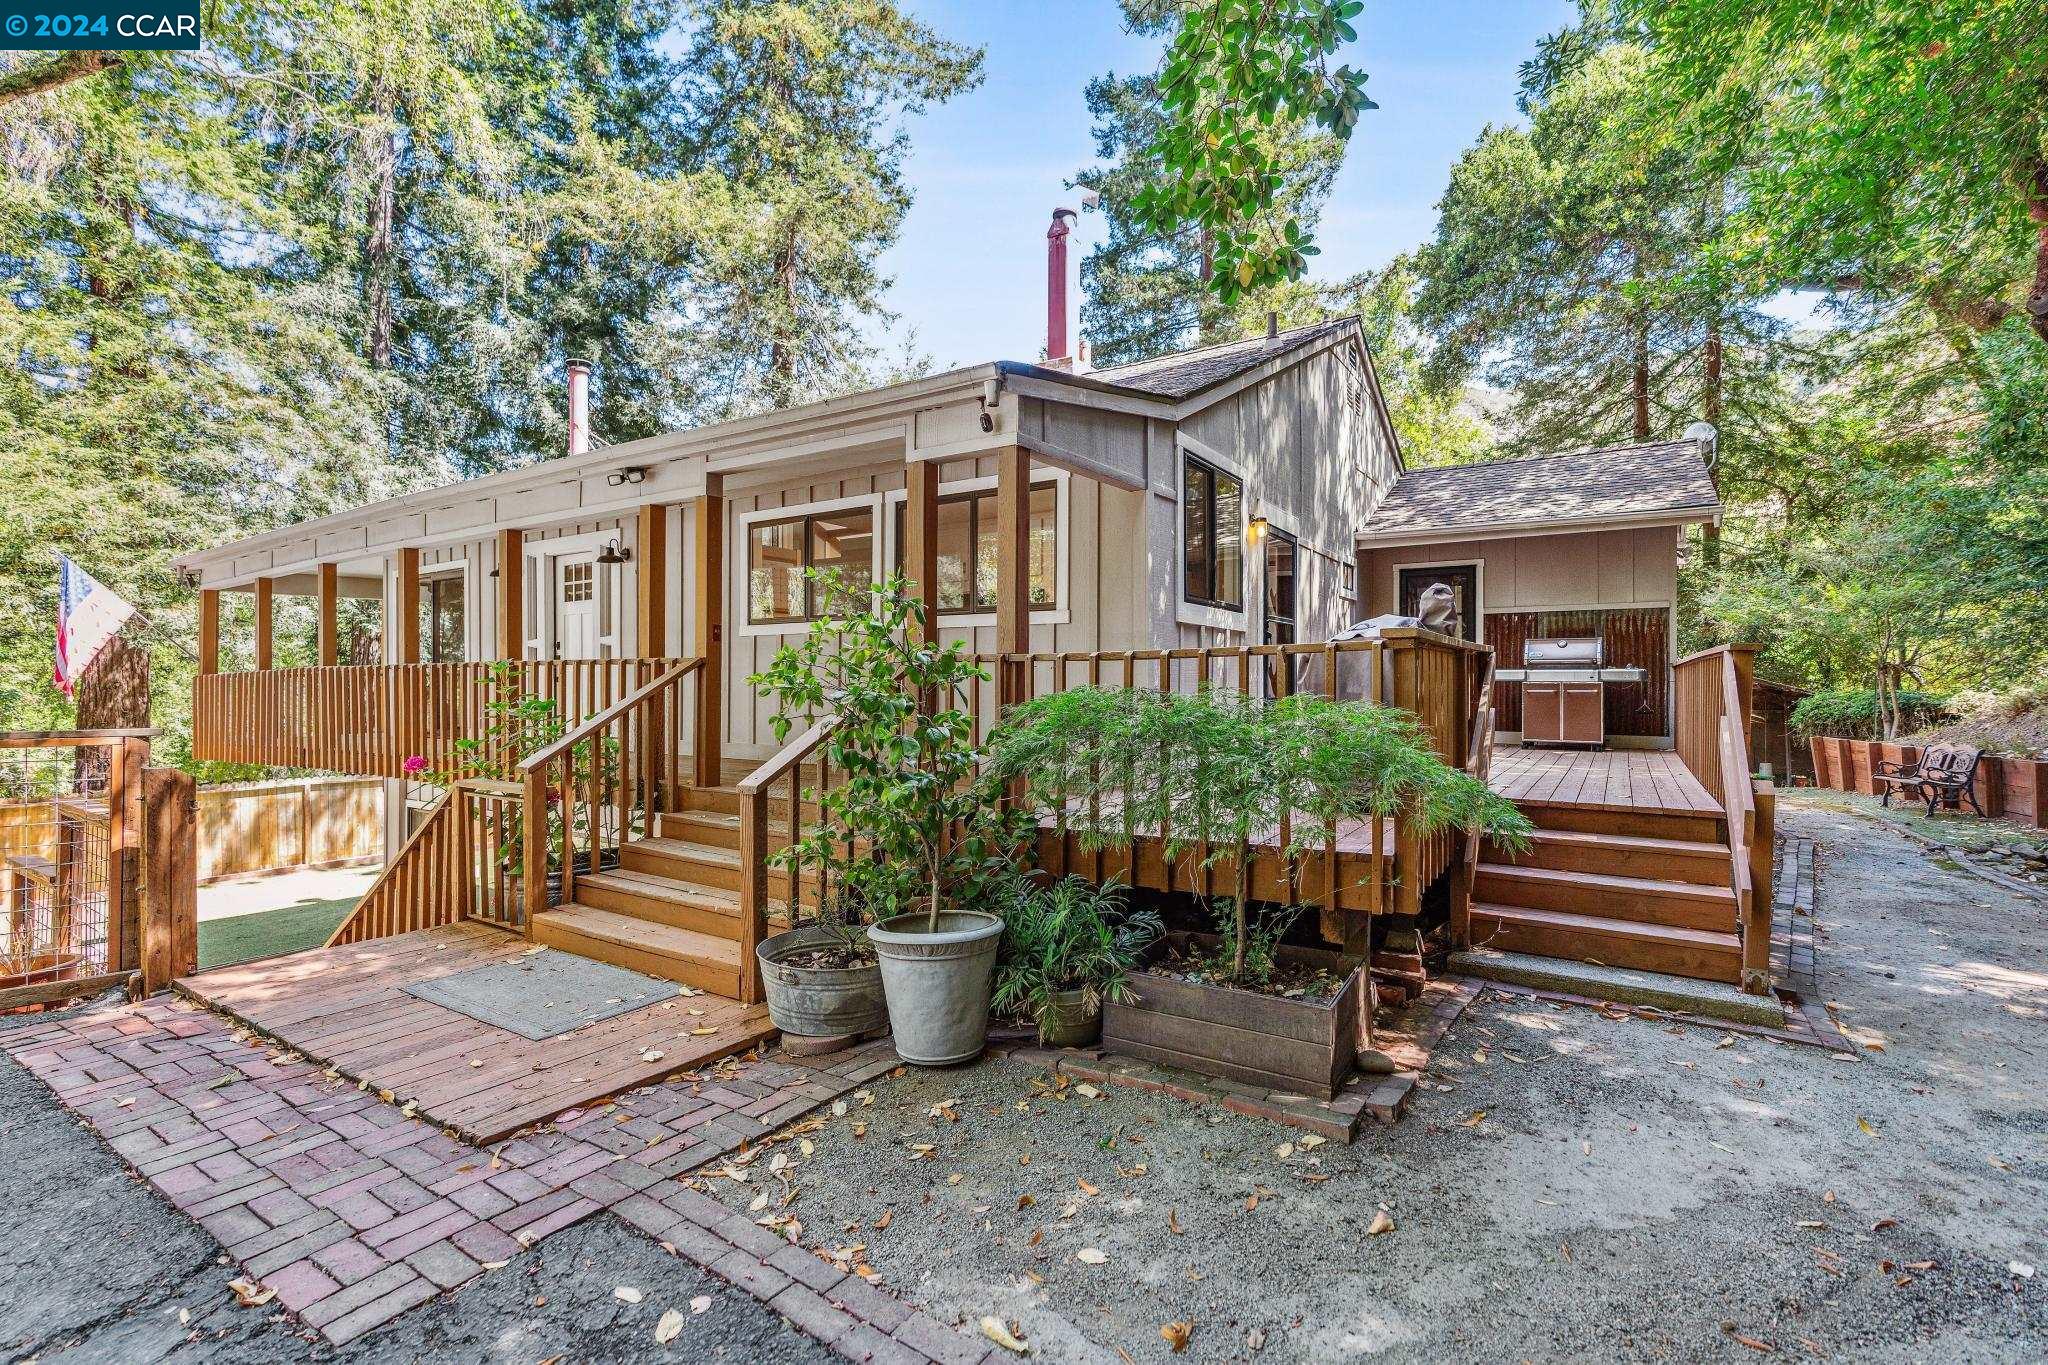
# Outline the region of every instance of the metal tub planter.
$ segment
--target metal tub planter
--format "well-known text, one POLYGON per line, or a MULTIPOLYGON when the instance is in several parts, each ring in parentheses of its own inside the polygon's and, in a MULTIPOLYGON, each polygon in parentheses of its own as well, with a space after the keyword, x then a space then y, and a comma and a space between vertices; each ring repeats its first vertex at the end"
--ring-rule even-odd
POLYGON ((845 968, 821 968, 790 965, 785 959, 843 942, 832 929, 810 924, 763 939, 757 949, 771 1022, 783 1033, 801 1037, 828 1037, 869 1034, 883 1028, 888 1020, 879 963, 871 962, 845 968))

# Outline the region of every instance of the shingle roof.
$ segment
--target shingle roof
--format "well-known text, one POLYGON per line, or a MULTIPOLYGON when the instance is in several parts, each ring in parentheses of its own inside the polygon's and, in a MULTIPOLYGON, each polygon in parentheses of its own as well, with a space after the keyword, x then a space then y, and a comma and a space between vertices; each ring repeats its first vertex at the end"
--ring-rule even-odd
POLYGON ((1712 515, 1721 505, 1699 445, 1688 439, 1496 462, 1406 470, 1360 531, 1362 538, 1499 526, 1561 523, 1661 513, 1712 515))
POLYGON ((1355 319, 1347 317, 1287 330, 1271 338, 1261 335, 1238 341, 1168 355, 1111 368, 1089 371, 1086 378, 1174 400, 1185 398, 1251 370, 1277 356, 1309 344, 1355 325, 1355 319))

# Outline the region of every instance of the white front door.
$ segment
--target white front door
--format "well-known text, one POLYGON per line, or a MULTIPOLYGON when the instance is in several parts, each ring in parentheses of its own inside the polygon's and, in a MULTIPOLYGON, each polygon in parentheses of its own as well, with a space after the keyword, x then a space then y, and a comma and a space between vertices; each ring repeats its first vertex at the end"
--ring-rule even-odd
POLYGON ((601 624, 596 551, 560 556, 555 562, 556 614, 554 636, 554 656, 558 658, 591 659, 600 657, 601 624))

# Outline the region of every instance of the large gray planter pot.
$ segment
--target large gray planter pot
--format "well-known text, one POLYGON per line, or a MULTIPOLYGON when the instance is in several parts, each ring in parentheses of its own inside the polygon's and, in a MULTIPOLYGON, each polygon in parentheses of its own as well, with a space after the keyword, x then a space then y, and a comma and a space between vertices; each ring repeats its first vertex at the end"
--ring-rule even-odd
POLYGON ((829 930, 812 924, 780 933, 763 940, 757 948, 771 1023, 783 1033, 807 1038, 868 1033, 880 1029, 887 1021, 880 967, 872 963, 846 968, 812 968, 787 965, 782 959, 836 943, 838 938, 829 930))
POLYGON ((939 914, 937 933, 928 931, 929 917, 922 913, 897 916, 870 927, 868 933, 877 950, 895 1049, 904 1060, 923 1066, 946 1066, 979 1058, 985 1044, 992 975, 1004 926, 1000 917, 980 912, 949 911, 939 914))

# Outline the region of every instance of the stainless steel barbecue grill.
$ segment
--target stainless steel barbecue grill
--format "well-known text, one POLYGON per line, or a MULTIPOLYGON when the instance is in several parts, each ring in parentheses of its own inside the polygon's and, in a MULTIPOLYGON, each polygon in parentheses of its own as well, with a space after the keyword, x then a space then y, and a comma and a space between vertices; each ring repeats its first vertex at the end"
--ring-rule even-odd
POLYGON ((1604 742, 1605 688, 1611 684, 1642 684, 1646 675, 1641 667, 1604 665, 1603 642, 1596 637, 1532 639, 1524 643, 1522 667, 1496 670, 1497 681, 1521 684, 1523 695, 1522 742, 1601 746, 1604 742))

